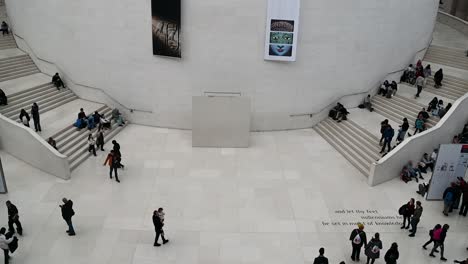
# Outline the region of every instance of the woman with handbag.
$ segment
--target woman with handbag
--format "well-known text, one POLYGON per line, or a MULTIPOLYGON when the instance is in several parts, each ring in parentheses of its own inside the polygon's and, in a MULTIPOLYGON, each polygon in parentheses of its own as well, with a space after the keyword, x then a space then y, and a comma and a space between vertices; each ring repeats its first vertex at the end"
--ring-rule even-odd
POLYGON ((369 243, 367 245, 365 251, 365 253, 367 257, 367 264, 374 264, 375 260, 379 258, 380 256, 380 250, 383 248, 379 233, 376 233, 369 243))

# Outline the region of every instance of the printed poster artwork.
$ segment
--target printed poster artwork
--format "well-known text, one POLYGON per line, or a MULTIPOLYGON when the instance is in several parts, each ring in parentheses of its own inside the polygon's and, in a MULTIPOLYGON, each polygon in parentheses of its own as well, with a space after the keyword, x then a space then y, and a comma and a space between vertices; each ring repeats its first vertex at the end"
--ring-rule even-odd
POLYGON ((159 55, 181 58, 180 34, 181 18, 181 5, 180 0, 152 0, 152 25, 153 47, 153 55, 159 55))
POLYGON ((270 25, 270 32, 269 55, 272 56, 291 57, 292 55, 293 44, 294 34, 294 20, 282 20, 272 19, 270 25))

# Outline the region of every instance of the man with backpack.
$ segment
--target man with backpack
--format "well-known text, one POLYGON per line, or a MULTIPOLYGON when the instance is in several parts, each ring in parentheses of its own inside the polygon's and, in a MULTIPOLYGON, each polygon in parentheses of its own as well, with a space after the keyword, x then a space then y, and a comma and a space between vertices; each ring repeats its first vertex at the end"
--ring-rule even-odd
POLYGON ((351 259, 354 261, 359 261, 361 249, 363 245, 367 247, 367 240, 366 233, 362 230, 364 230, 364 225, 360 223, 359 222, 358 227, 358 228, 353 230, 351 233, 349 240, 351 241, 352 247, 352 254, 351 259))
POLYGON ((444 258, 444 243, 449 226, 448 224, 444 224, 444 225, 442 228, 434 230, 433 233, 433 239, 435 243, 435 244, 429 256, 434 257, 436 256, 432 253, 436 252, 437 248, 441 247, 441 255, 440 260, 445 261, 448 259, 444 258))
POLYGON ((384 153, 385 151, 386 146, 388 146, 388 153, 391 149, 391 142, 394 136, 394 130, 389 123, 385 128, 383 135, 384 141, 382 149, 380 153, 384 153))

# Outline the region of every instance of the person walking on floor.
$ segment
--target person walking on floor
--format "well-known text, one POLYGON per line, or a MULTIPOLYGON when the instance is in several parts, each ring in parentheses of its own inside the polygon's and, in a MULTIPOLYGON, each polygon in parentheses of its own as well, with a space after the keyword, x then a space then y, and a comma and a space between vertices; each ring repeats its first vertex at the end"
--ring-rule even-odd
POLYGON ((15 237, 12 237, 8 239, 6 237, 6 228, 2 227, 0 230, 0 247, 3 251, 4 255, 4 263, 7 264, 9 263, 10 256, 9 255, 9 244, 13 242, 14 238, 15 237))
MULTIPOLYGON (((429 231, 430 240, 425 243, 422 247, 423 249, 427 250, 427 246, 432 243, 435 242, 434 237, 434 231, 441 229, 442 229, 442 226, 439 224, 437 224, 434 228, 429 231)), ((437 250, 433 251, 436 252, 440 252, 437 250)))
POLYGON ((120 150, 120 144, 115 140, 112 141, 113 146, 114 154, 118 163, 116 164, 118 165, 117 168, 122 168, 123 170, 125 166, 121 163, 121 158, 122 156, 120 150))
POLYGON ((21 109, 19 118, 21 122, 22 122, 24 126, 29 127, 30 127, 29 123, 30 119, 30 117, 28 113, 23 109, 21 109))
POLYGON ((73 209, 73 203, 72 201, 67 199, 68 198, 63 198, 62 200, 63 204, 61 205, 60 206, 63 219, 64 219, 68 226, 68 230, 65 232, 67 232, 69 236, 75 236, 75 231, 72 222, 72 218, 75 214, 74 210, 73 209))
POLYGON ((444 257, 444 244, 447 232, 449 228, 449 226, 448 224, 444 224, 444 226, 440 229, 435 230, 433 234, 434 244, 435 244, 429 256, 434 257, 435 257, 434 252, 436 252, 437 248, 441 247, 441 255, 440 260, 444 261, 448 260, 444 257))
POLYGON ((386 253, 384 257, 385 263, 388 264, 397 264, 397 260, 399 259, 399 255, 398 246, 396 242, 395 242, 393 243, 392 243, 391 247, 386 253))
POLYGON ((96 155, 96 151, 95 146, 96 142, 93 135, 90 133, 88 137, 88 152, 92 152, 95 157, 96 155))
POLYGON ((36 133, 37 132, 41 132, 40 118, 39 113, 39 105, 38 107, 37 103, 33 103, 32 107, 31 108, 31 113, 33 120, 36 133))
POLYGON ((325 251, 324 248, 320 248, 319 251, 319 256, 315 258, 313 264, 327 264, 329 263, 328 260, 329 259, 324 256, 325 251))
POLYGON ((23 235, 22 234, 23 231, 22 226, 19 220, 19 213, 17 207, 9 201, 6 201, 6 203, 8 214, 8 221, 9 231, 14 233, 15 231, 14 225, 16 225, 16 230, 19 235, 23 235))
POLYGON ((374 264, 375 260, 379 258, 380 256, 380 250, 383 248, 379 233, 375 233, 374 237, 370 240, 365 249, 365 253, 367 257, 367 264, 374 264))
POLYGON ((96 140, 96 145, 98 150, 104 151, 104 148, 103 147, 105 142, 104 141, 104 136, 102 131, 98 131, 97 133, 96 140))
POLYGON ((416 233, 417 229, 417 226, 420 221, 420 220, 423 210, 422 206, 420 201, 417 201, 416 204, 416 208, 414 209, 414 213, 411 219, 411 228, 409 236, 412 237, 414 237, 416 233))
POLYGON ((386 145, 388 148, 388 152, 390 152, 391 148, 391 142, 394 136, 394 129, 388 124, 385 129, 383 135, 384 139, 384 143, 382 149, 380 153, 384 153, 385 151, 386 145))
POLYGON ((403 224, 401 227, 401 229, 409 229, 410 225, 410 219, 413 214, 414 214, 415 206, 415 202, 414 198, 411 198, 409 202, 401 207, 399 210, 399 214, 403 216, 403 224), (406 226, 406 222, 408 223, 406 226))
POLYGON ((156 209, 153 213, 153 217, 152 218, 155 229, 156 234, 154 244, 154 246, 158 247, 162 245, 158 243, 159 237, 161 236, 164 245, 170 241, 166 239, 165 240, 163 228, 164 224, 161 219, 157 210, 156 209))
POLYGON ((351 232, 349 240, 351 241, 352 247, 352 252, 351 259, 354 261, 359 261, 360 259, 360 254, 362 246, 367 246, 367 239, 366 234, 364 231, 364 225, 360 223, 359 223, 357 229, 355 229, 351 232))
POLYGON ((415 97, 419 97, 424 85, 425 79, 423 76, 418 76, 420 77, 417 77, 415 84, 417 87, 417 95, 416 93, 415 97))
POLYGON ((118 178, 118 173, 117 171, 118 167, 118 163, 114 150, 111 150, 106 159, 103 165, 106 166, 104 165, 108 164, 110 169, 109 174, 111 180, 112 178, 112 173, 114 170, 116 181, 120 183, 120 181, 118 178))

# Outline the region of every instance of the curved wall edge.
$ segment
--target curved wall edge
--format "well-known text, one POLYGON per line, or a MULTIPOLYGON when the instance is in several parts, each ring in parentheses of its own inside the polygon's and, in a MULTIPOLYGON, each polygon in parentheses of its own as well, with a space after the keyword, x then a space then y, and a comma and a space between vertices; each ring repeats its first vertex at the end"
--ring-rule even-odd
POLYGON ((21 124, 15 122, 10 119, 0 115, 0 147, 8 153, 38 169, 62 179, 70 179, 71 175, 69 163, 67 157, 56 150, 52 147, 36 133, 21 124))
POLYGON ((176 60, 151 55, 151 33, 150 1, 121 0, 119 9, 112 0, 69 2, 57 3, 53 0, 6 0, 6 6, 14 32, 24 39, 37 56, 53 63, 57 67, 36 61, 40 69, 47 73, 62 72, 76 84, 70 86, 80 98, 106 103, 114 107, 125 105, 129 108, 147 110, 152 113, 134 111, 125 113, 132 123, 171 128, 191 129, 191 96, 199 96, 207 92, 236 92, 250 98, 252 103, 251 127, 253 131, 264 131, 309 128, 321 120, 321 112, 342 96, 361 99, 357 94, 366 94, 392 70, 402 68, 412 61, 415 52, 430 42, 437 13, 438 2, 423 0, 406 1, 402 0, 361 0, 359 5, 347 0, 326 1, 319 4, 308 1, 302 2, 297 61, 293 63, 264 62, 263 57, 266 11, 266 1, 241 0, 219 4, 202 4, 195 0, 184 1, 182 28, 183 59, 176 60), (41 24, 41 31, 37 30, 36 24, 41 24), (101 91, 88 87, 100 87, 101 91))
POLYGON ((437 21, 453 28, 465 35, 468 36, 468 21, 466 21, 450 14, 442 11, 438 11, 437 21))
POLYGON ((465 95, 454 102, 452 107, 448 113, 433 127, 421 133, 406 139, 388 154, 377 162, 374 162, 371 166, 371 172, 367 182, 371 187, 391 180, 398 177, 401 170, 406 163, 411 160, 415 161, 419 161, 424 153, 430 153, 441 144, 447 144, 451 142, 453 137, 461 131, 468 120, 466 113, 468 113, 468 92, 465 95))

